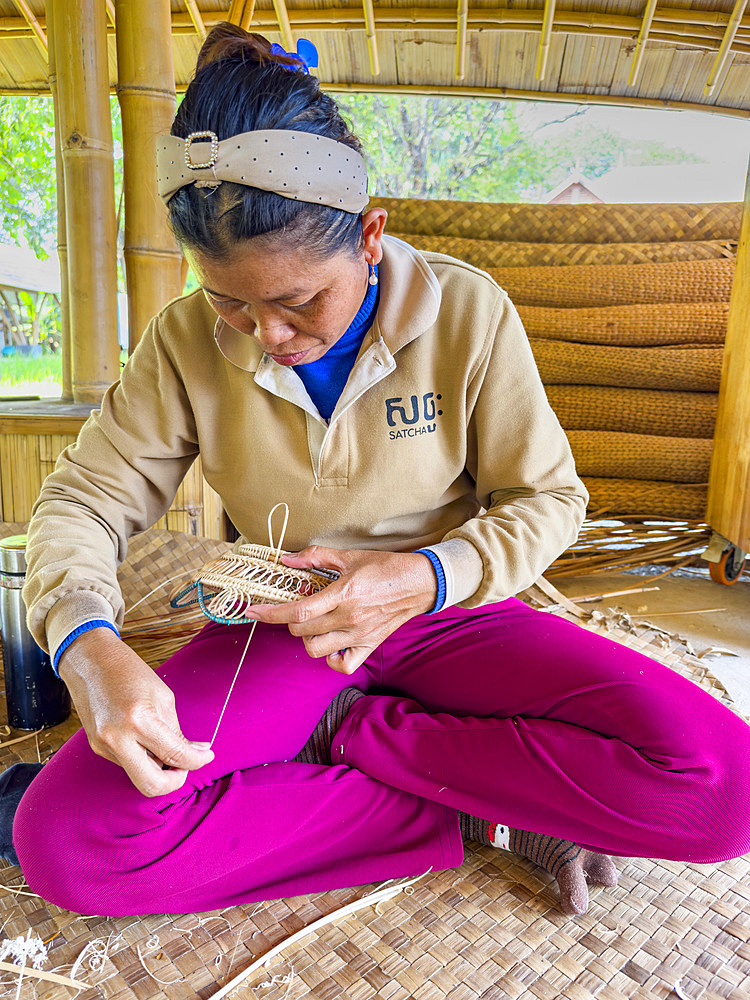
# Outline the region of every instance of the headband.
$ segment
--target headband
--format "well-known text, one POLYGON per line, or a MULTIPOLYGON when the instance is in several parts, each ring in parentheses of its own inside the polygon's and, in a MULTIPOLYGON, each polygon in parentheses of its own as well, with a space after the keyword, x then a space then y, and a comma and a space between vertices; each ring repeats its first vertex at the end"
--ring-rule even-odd
POLYGON ((352 213, 361 213, 368 203, 366 166, 363 157, 349 146, 332 139, 307 132, 284 130, 258 130, 241 134, 221 141, 212 131, 193 132, 185 139, 174 136, 162 136, 157 141, 158 193, 165 205, 181 187, 193 183, 202 187, 217 187, 224 180, 274 192, 289 199, 325 205, 352 213))

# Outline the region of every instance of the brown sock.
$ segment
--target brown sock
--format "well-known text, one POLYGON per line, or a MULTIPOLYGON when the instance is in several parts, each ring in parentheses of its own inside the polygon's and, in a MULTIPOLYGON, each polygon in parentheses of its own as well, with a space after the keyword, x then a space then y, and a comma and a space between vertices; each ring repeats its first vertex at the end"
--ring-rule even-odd
POLYGON ((350 687, 342 690, 329 705, 304 747, 292 760, 296 762, 326 764, 332 763, 330 754, 332 738, 355 702, 365 695, 356 688, 350 687))
POLYGON ((617 872, 613 862, 609 856, 585 850, 573 842, 541 834, 504 827, 458 812, 462 837, 495 846, 507 846, 508 850, 527 858, 551 874, 558 881, 562 910, 568 914, 580 914, 586 912, 588 901, 587 880, 610 887, 617 886, 617 872))

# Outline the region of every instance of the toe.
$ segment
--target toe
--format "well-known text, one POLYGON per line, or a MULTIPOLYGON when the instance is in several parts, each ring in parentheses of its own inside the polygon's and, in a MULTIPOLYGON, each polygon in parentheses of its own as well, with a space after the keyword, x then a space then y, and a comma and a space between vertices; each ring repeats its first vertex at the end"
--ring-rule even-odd
POLYGON ((585 851, 581 860, 583 870, 588 877, 590 881, 612 888, 616 887, 618 883, 618 873, 611 856, 585 851))

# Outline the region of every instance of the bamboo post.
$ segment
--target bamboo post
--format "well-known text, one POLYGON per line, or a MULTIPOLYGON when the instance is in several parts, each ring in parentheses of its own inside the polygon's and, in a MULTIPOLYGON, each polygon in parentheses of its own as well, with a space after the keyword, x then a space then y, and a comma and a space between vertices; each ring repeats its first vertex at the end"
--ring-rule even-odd
POLYGON ((643 17, 635 49, 633 54, 631 67, 628 79, 628 86, 633 86, 639 73, 645 49, 646 43, 656 8, 657 0, 647 0, 647 4, 643 17))
POLYGON ((117 331, 117 279, 113 147, 109 95, 106 11, 100 0, 47 0, 54 8, 55 56, 58 71, 59 123, 64 167, 71 338, 72 393, 76 402, 99 402, 105 390, 119 376, 119 349, 117 331))
POLYGON ((537 79, 541 81, 545 75, 551 37, 553 28, 553 24, 555 13, 556 0, 544 0, 544 5, 542 25, 542 34, 538 54, 536 74, 537 79))
POLYGON ((704 89, 705 96, 711 96, 716 88, 726 66, 731 56, 731 47, 743 16, 748 0, 736 0, 717 54, 704 89))
MULTIPOLYGON (((201 40, 205 39, 207 35, 207 30, 201 13, 198 7, 196 0, 184 0, 186 6, 192 22, 201 40)), ((170 25, 170 48, 171 46, 171 23, 170 25)))
POLYGON ((247 0, 240 22, 240 26, 245 30, 249 30, 254 14, 256 0, 247 0))
POLYGON ((750 339, 746 325, 750 314, 750 172, 749 168, 745 196, 742 223, 731 296, 708 494, 707 523, 717 532, 745 552, 750 552, 750 391, 750 339))
POLYGON ((125 225, 124 253, 128 296, 129 328, 129 349, 133 349, 150 319, 172 298, 179 296, 181 291, 181 254, 168 227, 166 211, 158 197, 155 152, 156 137, 169 132, 176 105, 169 0, 116 0, 118 71, 117 93, 122 112, 125 225))
POLYGON ((55 5, 49 2, 47 14, 46 28, 49 50, 49 79, 53 102, 55 126, 55 148, 57 208, 57 248, 60 271, 61 290, 60 301, 61 325, 62 383, 61 399, 66 402, 73 402, 71 366, 71 336, 66 223, 64 169, 61 141, 61 134, 58 97, 54 24, 55 5))
POLYGON ((285 49, 289 52, 296 51, 290 23, 288 10, 286 6, 285 0, 273 0, 273 4, 285 49))
POLYGON ((378 48, 373 4, 372 0, 363 0, 363 9, 371 72, 373 76, 377 76, 380 72, 378 48))
POLYGON ((35 39, 40 50, 46 59, 48 52, 48 39, 37 18, 31 10, 26 0, 14 0, 15 5, 21 13, 33 32, 35 39))
POLYGON ((457 19, 457 32, 456 75, 456 79, 464 79, 465 73, 466 42, 467 36, 468 10, 468 0, 458 0, 457 19))

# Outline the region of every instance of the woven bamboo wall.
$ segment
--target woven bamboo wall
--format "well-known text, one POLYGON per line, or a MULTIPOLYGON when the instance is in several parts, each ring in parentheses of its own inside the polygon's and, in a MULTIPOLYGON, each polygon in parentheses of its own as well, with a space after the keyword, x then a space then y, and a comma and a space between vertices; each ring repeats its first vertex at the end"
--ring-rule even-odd
POLYGON ((388 230, 420 249, 447 253, 487 270, 510 295, 524 323, 549 399, 569 437, 581 476, 591 492, 589 511, 703 519, 706 511, 707 488, 729 301, 741 218, 741 204, 677 205, 507 205, 374 199, 389 212, 388 230))
MULTIPOLYGON (((7 416, 0 418, 0 521, 26 522, 30 518, 32 507, 38 496, 45 478, 53 469, 58 455, 77 438, 77 431, 70 429, 70 433, 62 434, 52 433, 56 418, 33 416, 17 420, 7 416)), ((179 488, 172 505, 155 527, 218 539, 226 537, 223 509, 218 496, 203 478, 199 459, 191 468, 179 488)))

